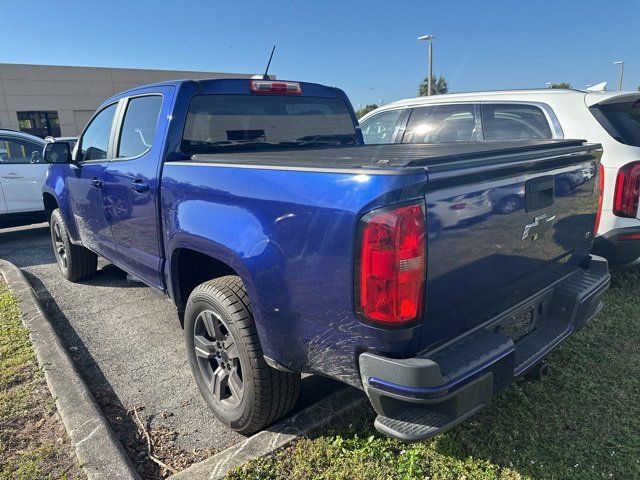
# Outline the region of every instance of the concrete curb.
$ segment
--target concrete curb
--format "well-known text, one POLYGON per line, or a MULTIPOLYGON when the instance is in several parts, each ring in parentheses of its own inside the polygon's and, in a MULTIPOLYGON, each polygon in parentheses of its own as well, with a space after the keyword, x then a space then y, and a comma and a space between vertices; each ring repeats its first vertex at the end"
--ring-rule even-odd
POLYGON ((258 433, 237 444, 230 447, 170 477, 169 480, 217 480, 223 478, 228 472, 252 459, 272 453, 295 440, 327 425, 334 419, 366 404, 366 399, 363 393, 355 389, 345 388, 333 393, 327 397, 264 431, 258 433))
POLYGON ((83 379, 76 369, 71 359, 48 319, 30 285, 21 271, 15 265, 0 259, 0 272, 11 291, 18 299, 23 322, 30 329, 30 336, 39 364, 44 372, 45 379, 54 399, 64 425, 70 437, 80 463, 89 480, 132 479, 139 480, 140 477, 83 379))

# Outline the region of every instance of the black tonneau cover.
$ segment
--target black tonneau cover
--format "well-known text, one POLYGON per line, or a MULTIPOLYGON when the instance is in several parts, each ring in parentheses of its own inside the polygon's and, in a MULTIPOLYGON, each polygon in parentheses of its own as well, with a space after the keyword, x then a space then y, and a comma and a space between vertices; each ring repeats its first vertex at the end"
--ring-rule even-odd
POLYGON ((258 165, 282 167, 331 168, 376 168, 433 166, 454 161, 472 160, 478 158, 527 153, 537 153, 541 151, 564 147, 582 147, 584 140, 546 140, 542 141, 472 142, 449 144, 395 144, 334 147, 295 148, 263 150, 247 150, 240 152, 226 152, 210 154, 200 154, 192 156, 192 161, 222 164, 251 165, 258 165))

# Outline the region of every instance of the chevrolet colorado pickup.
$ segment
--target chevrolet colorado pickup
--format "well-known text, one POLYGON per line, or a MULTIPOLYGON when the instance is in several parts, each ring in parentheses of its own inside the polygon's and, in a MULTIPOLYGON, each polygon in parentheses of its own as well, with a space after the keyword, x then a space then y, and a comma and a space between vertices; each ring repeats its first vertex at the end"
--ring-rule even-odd
POLYGON ((329 376, 365 391, 378 415, 374 425, 385 434, 408 441, 428 438, 469 417, 491 401, 492 396, 537 366, 549 352, 598 313, 609 278, 606 260, 590 255, 601 185, 596 174, 568 192, 558 186, 584 170, 598 172, 601 148, 576 139, 445 145, 364 145, 353 109, 342 90, 311 83, 248 79, 162 82, 124 92, 104 102, 87 126, 72 153, 66 143, 49 143, 42 154, 51 164, 43 191, 55 254, 62 274, 70 281, 80 281, 96 273, 98 255, 172 298, 183 326, 189 362, 201 394, 217 417, 235 430, 246 434, 260 430, 286 414, 295 404, 302 372, 329 376), (507 214, 497 214, 490 206, 492 196, 522 188, 525 201, 507 214))

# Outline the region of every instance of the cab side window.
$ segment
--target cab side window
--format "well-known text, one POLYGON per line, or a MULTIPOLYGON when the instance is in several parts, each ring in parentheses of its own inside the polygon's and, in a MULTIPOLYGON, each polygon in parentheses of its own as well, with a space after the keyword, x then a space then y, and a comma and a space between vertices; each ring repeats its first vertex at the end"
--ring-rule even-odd
POLYGON ((106 159, 112 125, 116 109, 117 103, 114 103, 101 111, 95 116, 83 134, 81 141, 81 148, 78 161, 102 160, 106 159))
POLYGON ((14 138, 0 138, 0 164, 22 164, 43 163, 42 155, 41 154, 43 147, 33 142, 30 142, 26 140, 14 138))
POLYGON ((151 148, 162 103, 162 97, 158 95, 152 95, 133 98, 129 101, 125 115, 121 131, 117 158, 130 157, 136 157, 142 155, 151 148))
POLYGON ((396 109, 379 113, 370 117, 360 124, 365 144, 383 144, 393 142, 393 138, 395 130, 396 124, 402 112, 402 109, 396 109))
POLYGON ((542 109, 535 105, 517 104, 482 104, 482 121, 484 136, 485 140, 494 141, 507 140, 535 140, 552 139, 553 135, 546 117, 542 109))
POLYGON ((436 105, 414 108, 409 119, 403 138, 402 143, 446 143, 478 141, 476 115, 477 109, 474 104, 453 104, 451 105, 436 105))

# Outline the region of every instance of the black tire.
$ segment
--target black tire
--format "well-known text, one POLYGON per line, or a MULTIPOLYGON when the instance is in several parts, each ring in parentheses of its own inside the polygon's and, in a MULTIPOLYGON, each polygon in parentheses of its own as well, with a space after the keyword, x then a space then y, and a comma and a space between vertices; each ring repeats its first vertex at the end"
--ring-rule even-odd
POLYGON ((54 254, 62 274, 69 281, 76 282, 93 276, 97 270, 97 262, 98 258, 96 254, 82 246, 73 244, 70 240, 64 220, 59 209, 57 209, 52 212, 50 219, 50 229, 54 254))
POLYGON ((266 427, 285 415, 293 408, 299 395, 300 385, 300 374, 280 371, 269 366, 265 361, 252 314, 249 299, 242 281, 236 276, 226 276, 199 284, 189 296, 185 311, 184 324, 187 353, 192 372, 202 396, 217 418, 232 429, 245 435, 254 433, 266 427))

